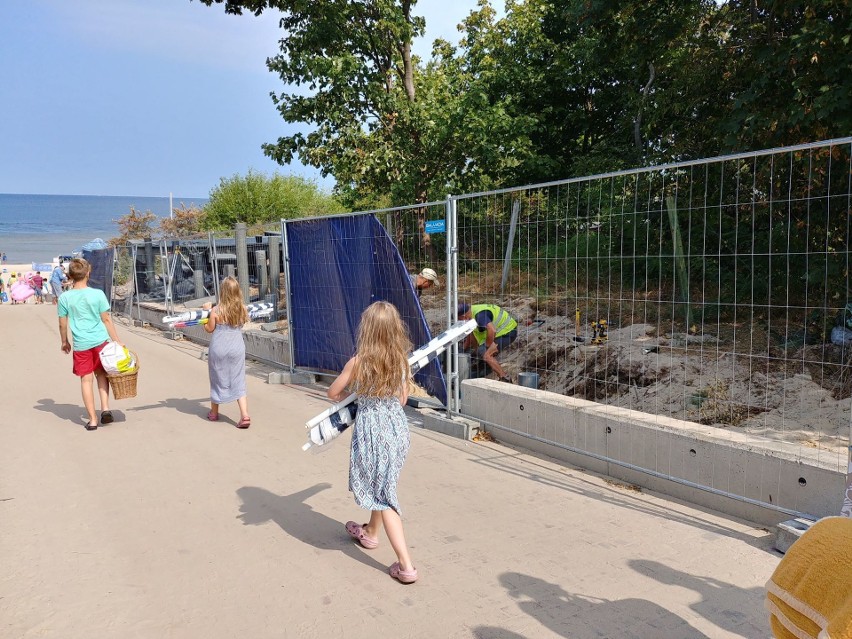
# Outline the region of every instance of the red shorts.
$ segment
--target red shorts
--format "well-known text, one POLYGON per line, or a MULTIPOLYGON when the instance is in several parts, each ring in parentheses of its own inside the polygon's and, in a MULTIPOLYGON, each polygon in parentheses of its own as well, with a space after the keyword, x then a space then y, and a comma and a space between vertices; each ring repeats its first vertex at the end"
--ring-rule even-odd
POLYGON ((84 351, 73 351, 73 373, 81 377, 93 373, 99 369, 103 370, 100 360, 99 353, 108 342, 102 344, 84 351))

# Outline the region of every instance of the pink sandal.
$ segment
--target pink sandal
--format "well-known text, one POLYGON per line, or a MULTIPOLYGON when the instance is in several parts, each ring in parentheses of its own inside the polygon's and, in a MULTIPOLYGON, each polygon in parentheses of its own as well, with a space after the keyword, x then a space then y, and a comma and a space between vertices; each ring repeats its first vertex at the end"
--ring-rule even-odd
POLYGON ((207 419, 212 422, 215 422, 219 420, 219 416, 218 413, 213 413, 211 410, 207 415, 207 419))
POLYGON ((359 525, 353 521, 349 521, 344 525, 349 535, 354 539, 359 542, 360 545, 366 549, 375 549, 379 544, 378 539, 368 537, 364 532, 364 528, 366 528, 367 524, 359 525))
POLYGON ((241 418, 237 425, 237 428, 244 429, 246 429, 250 427, 251 423, 250 417, 244 417, 246 418, 241 418))
POLYGON ((390 576, 395 579, 404 584, 411 584, 418 580, 418 573, 416 568, 409 571, 407 570, 402 570, 399 562, 396 562, 390 566, 389 571, 390 576))

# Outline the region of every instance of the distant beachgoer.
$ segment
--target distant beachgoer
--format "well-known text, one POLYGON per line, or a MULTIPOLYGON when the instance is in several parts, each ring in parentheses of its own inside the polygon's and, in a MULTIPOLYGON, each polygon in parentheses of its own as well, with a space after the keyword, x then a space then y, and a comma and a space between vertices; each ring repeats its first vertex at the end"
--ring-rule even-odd
POLYGON ((114 421, 109 405, 109 385, 107 375, 101 364, 99 353, 110 339, 120 343, 110 314, 109 303, 102 290, 87 286, 92 267, 85 259, 77 258, 71 261, 69 268, 73 285, 59 301, 58 310, 61 350, 67 354, 72 352, 72 346, 68 339, 69 325, 73 342, 73 373, 81 378, 82 397, 88 416, 85 430, 95 430, 99 427, 92 384, 96 379, 101 409, 100 424, 108 424, 114 421))
POLYGON ((11 299, 12 305, 17 304, 17 301, 13 298, 11 298, 11 291, 13 286, 17 280, 16 274, 13 272, 8 279, 7 283, 8 293, 11 299))
POLYGON ((5 285, 3 281, 2 277, 0 277, 0 303, 5 303, 7 296, 5 290, 5 285))
POLYGON ((4 265, 7 261, 7 257, 4 251, 2 254, 2 262, 4 265))
POLYGON ((41 275, 38 270, 31 280, 31 284, 36 296, 36 304, 44 304, 44 299, 42 290, 44 279, 41 275))
POLYGON ((245 356, 245 345, 242 333, 242 328, 249 318, 238 281, 233 277, 228 276, 221 282, 219 302, 211 311, 203 330, 212 335, 208 351, 208 364, 210 387, 211 408, 206 418, 211 421, 218 421, 220 404, 236 401, 240 412, 240 419, 236 428, 250 428, 251 422, 247 407, 245 356))
POLYGON ((61 263, 53 269, 50 278, 50 283, 53 294, 53 304, 57 305, 60 296, 63 290, 63 284, 68 279, 64 271, 63 264, 61 263))

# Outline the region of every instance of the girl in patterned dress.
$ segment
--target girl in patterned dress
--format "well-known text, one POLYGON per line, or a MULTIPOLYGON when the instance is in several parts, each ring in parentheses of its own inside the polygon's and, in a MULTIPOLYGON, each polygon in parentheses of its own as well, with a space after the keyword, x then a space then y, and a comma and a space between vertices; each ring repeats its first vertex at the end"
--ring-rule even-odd
POLYGON ((208 351, 208 367, 211 392, 211 408, 206 418, 211 421, 218 421, 220 404, 236 401, 241 415, 236 428, 247 429, 251 423, 247 405, 245 355, 245 347, 241 328, 248 320, 248 315, 238 281, 232 277, 227 277, 220 283, 220 303, 211 310, 204 330, 212 335, 208 351))
POLYGON ((357 337, 356 354, 346 364, 340 375, 326 393, 331 400, 339 401, 353 391, 357 394, 358 410, 353 430, 350 457, 349 488, 359 506, 371 511, 369 522, 360 525, 352 521, 346 522, 346 530, 363 548, 376 549, 382 526, 398 559, 389 569, 390 575, 402 583, 413 583, 418 577, 406 544, 397 496, 397 482, 410 445, 408 423, 402 407, 407 401, 410 370, 406 359, 412 347, 406 329, 395 306, 386 302, 374 302, 362 314, 357 337))

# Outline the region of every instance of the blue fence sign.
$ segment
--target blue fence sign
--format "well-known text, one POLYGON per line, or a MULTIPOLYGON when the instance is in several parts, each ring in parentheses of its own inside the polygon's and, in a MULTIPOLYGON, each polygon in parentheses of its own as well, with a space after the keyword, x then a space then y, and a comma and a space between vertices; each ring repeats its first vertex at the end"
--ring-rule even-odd
POLYGON ((446 231, 446 223, 444 218, 439 220, 427 220, 425 224, 425 232, 428 234, 442 233, 446 231))

